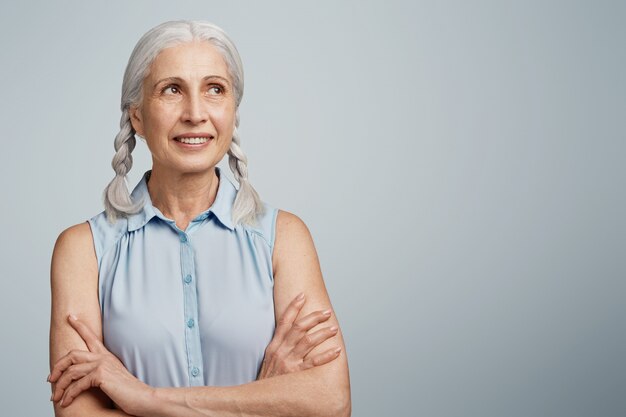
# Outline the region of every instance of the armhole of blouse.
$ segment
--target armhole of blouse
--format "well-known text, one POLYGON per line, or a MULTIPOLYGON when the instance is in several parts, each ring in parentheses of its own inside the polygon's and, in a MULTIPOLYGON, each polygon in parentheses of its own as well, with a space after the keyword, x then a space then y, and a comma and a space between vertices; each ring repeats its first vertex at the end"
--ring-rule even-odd
POLYGON ((102 315, 103 301, 101 298, 100 275, 101 260, 102 252, 101 241, 96 237, 95 228, 96 226, 93 222, 94 219, 88 219, 87 222, 89 226, 91 232, 92 242, 94 250, 96 256, 97 268, 97 285, 96 283, 97 297, 101 313, 102 315))
POLYGON ((92 240, 92 242, 96 256, 97 263, 98 267, 98 271, 100 268, 100 262, 102 251, 102 249, 97 238, 96 237, 94 227, 95 229, 95 225, 93 223, 93 219, 88 219, 87 222, 89 226, 91 234, 92 240))
POLYGON ((272 256, 273 256, 275 239, 276 233, 276 222, 279 209, 275 208, 273 208, 271 227, 270 234, 270 247, 272 256))

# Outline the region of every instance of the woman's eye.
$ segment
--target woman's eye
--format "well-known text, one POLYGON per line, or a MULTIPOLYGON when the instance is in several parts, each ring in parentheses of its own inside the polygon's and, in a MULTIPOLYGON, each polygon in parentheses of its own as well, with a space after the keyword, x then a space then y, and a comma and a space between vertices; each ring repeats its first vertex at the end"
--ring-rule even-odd
POLYGON ((173 85, 167 85, 169 86, 164 87, 162 91, 162 93, 167 93, 169 89, 170 92, 171 90, 171 94, 177 94, 180 92, 177 86, 173 85))
POLYGON ((223 91, 222 87, 215 85, 214 85, 209 88, 209 92, 212 94, 214 94, 218 95, 223 93, 223 91))

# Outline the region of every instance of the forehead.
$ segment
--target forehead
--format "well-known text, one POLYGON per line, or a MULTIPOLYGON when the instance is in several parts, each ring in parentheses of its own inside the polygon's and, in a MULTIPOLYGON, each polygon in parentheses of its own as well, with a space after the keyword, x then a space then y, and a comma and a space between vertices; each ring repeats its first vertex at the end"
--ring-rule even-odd
POLYGON ((154 60, 150 67, 150 71, 145 81, 155 81, 163 78, 172 77, 188 78, 203 77, 209 75, 218 75, 231 80, 226 63, 218 49, 212 44, 207 41, 193 41, 166 48, 161 51, 154 60))

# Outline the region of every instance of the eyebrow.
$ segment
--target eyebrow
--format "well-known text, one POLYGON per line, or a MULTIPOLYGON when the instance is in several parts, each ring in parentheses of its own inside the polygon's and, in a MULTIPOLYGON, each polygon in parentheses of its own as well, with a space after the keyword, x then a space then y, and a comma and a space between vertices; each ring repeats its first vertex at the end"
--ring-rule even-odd
MULTIPOLYGON (((172 82, 183 83, 184 85, 185 81, 182 78, 178 77, 169 77, 161 79, 154 83, 153 88, 155 88, 160 84, 164 82, 172 82)), ((230 81, 227 79, 218 75, 209 75, 202 78, 202 81, 204 81, 212 79, 216 79, 220 80, 224 82, 228 85, 230 86, 230 81)))

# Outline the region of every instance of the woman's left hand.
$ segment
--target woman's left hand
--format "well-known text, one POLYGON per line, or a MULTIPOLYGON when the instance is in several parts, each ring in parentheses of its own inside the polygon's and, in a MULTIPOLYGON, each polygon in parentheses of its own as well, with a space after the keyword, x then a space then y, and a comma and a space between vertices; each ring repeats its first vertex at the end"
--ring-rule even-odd
POLYGON ((98 387, 121 409, 126 413, 135 415, 139 413, 143 406, 149 404, 153 392, 153 388, 139 380, 127 370, 120 360, 108 350, 91 329, 77 318, 70 316, 68 321, 86 343, 89 351, 73 350, 56 362, 49 377, 49 382, 56 384, 52 399, 54 401, 60 401, 59 406, 67 407, 80 393, 93 387, 98 387))

